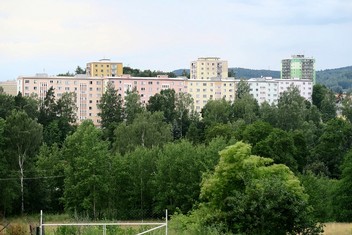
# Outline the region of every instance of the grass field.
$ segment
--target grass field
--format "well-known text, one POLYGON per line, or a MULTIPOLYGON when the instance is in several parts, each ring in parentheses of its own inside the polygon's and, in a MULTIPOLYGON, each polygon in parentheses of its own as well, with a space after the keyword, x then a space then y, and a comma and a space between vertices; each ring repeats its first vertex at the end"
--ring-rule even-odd
POLYGON ((326 223, 324 229, 324 235, 352 235, 352 223, 326 223))
MULTIPOLYGON (((35 226, 39 226, 39 216, 27 216, 25 217, 12 218, 8 220, 0 220, 0 231, 2 230, 4 224, 8 224, 5 222, 11 222, 9 227, 1 232, 0 235, 16 235, 29 234, 29 225, 35 226)), ((324 231, 323 235, 352 235, 352 223, 326 223, 324 227, 324 231)), ((47 215, 46 217, 47 221, 61 223, 69 223, 73 221, 66 215, 47 215)), ((92 230, 86 234, 90 234, 94 235, 97 234, 101 234, 100 228, 96 228, 92 230)), ((161 235, 165 233, 163 229, 150 233, 152 235, 161 235)), ((131 231, 127 232, 130 229, 122 228, 122 234, 135 234, 131 231)), ((51 234, 55 234, 53 228, 48 228, 46 231, 46 235, 51 234)), ((176 235, 177 233, 169 229, 169 235, 176 235)))

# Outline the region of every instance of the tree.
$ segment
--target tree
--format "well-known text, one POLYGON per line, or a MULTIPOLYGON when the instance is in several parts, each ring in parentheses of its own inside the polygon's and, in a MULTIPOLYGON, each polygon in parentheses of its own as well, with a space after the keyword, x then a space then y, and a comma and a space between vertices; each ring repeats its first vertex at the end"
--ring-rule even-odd
POLYGON ((342 105, 341 109, 342 111, 342 115, 346 117, 348 121, 349 120, 352 124, 352 97, 350 93, 349 93, 345 95, 347 96, 342 100, 342 105))
POLYGON ((96 128, 91 120, 86 120, 78 128, 76 132, 66 138, 63 147, 63 155, 67 165, 65 168, 64 195, 63 199, 66 210, 71 213, 84 213, 95 219, 102 214, 105 208, 107 208, 109 185, 105 182, 109 178, 110 170, 109 164, 110 160, 110 155, 108 149, 108 142, 102 140, 102 131, 96 128))
POLYGON ((4 93, 0 93, 0 118, 6 119, 6 117, 10 115, 13 109, 15 109, 15 101, 13 96, 4 93))
POLYGON ((327 121, 336 117, 337 108, 336 103, 336 99, 334 93, 331 91, 327 91, 323 99, 320 104, 320 109, 322 116, 322 118, 323 122, 327 122, 327 121))
POLYGON ((323 100, 325 96, 328 91, 328 90, 325 85, 319 84, 315 84, 313 87, 312 99, 312 103, 320 110, 321 110, 321 105, 323 100))
POLYGON ((215 124, 211 126, 208 127, 205 131, 205 133, 206 141, 209 142, 213 139, 218 137, 222 137, 228 141, 231 139, 234 133, 233 129, 232 131, 232 126, 228 123, 229 124, 225 124, 219 123, 220 124, 215 124))
POLYGON ((0 117, 0 178, 4 180, 0 180, 0 214, 5 217, 9 213, 11 213, 14 208, 14 203, 16 200, 18 195, 17 192, 17 187, 18 185, 17 180, 9 179, 9 178, 13 177, 13 168, 9 160, 6 155, 7 148, 6 143, 6 139, 5 132, 6 124, 5 120, 0 117))
POLYGON ((272 132, 273 128, 269 123, 264 122, 260 121, 257 121, 247 126, 243 132, 243 140, 254 146, 261 141, 267 138, 268 135, 272 132))
POLYGON ((270 133, 265 139, 257 143, 253 149, 253 153, 265 157, 269 157, 274 160, 275 163, 280 164, 284 164, 289 167, 292 171, 297 172, 298 166, 295 154, 296 152, 296 147, 294 143, 294 140, 291 134, 281 129, 275 128, 270 133))
POLYGON ((334 196, 335 200, 336 216, 337 221, 344 222, 351 222, 352 220, 352 194, 351 190, 352 182, 352 151, 350 150, 345 156, 345 158, 342 164, 342 169, 341 180, 338 182, 336 192, 334 196))
POLYGON ((140 95, 139 95, 137 90, 134 88, 130 93, 129 91, 124 99, 124 110, 123 108, 124 113, 124 117, 127 125, 132 123, 136 116, 138 114, 144 111, 144 108, 140 100, 140 95))
POLYGON ((335 221, 335 218, 333 212, 334 211, 333 202, 337 199, 334 194, 338 181, 333 179, 329 179, 328 177, 319 175, 315 175, 309 171, 299 176, 300 180, 305 189, 305 191, 309 196, 309 204, 314 208, 313 213, 315 218, 320 222, 335 221))
POLYGON ((46 94, 45 98, 44 99, 40 105, 38 121, 40 123, 45 127, 46 126, 51 122, 56 119, 56 108, 57 110, 55 99, 55 95, 54 88, 52 87, 50 87, 46 94))
POLYGON ((200 191, 199 184, 201 180, 201 167, 202 167, 200 155, 190 142, 184 140, 179 143, 169 143, 164 146, 157 162, 157 171, 156 169, 154 180, 156 195, 155 194, 156 205, 155 209, 158 213, 166 208, 172 213, 175 212, 177 208, 184 213, 186 213, 191 210, 197 199, 200 191))
POLYGON ((86 70, 81 68, 82 67, 78 66, 77 67, 75 71, 76 76, 78 74, 86 74, 86 70))
POLYGON ((232 114, 233 120, 243 119, 247 124, 248 124, 252 123, 258 119, 259 110, 259 106, 257 100, 254 98, 248 93, 241 95, 241 98, 238 98, 233 102, 232 107, 232 114))
POLYGON ((203 120, 206 126, 211 126, 211 125, 223 123, 224 124, 228 123, 230 121, 231 111, 231 106, 230 102, 225 100, 226 99, 220 99, 218 100, 209 100, 205 106, 203 108, 201 112, 202 114, 203 120))
POLYGON ((303 124, 306 119, 307 113, 307 108, 304 97, 300 96, 300 92, 297 87, 290 86, 287 91, 283 92, 279 99, 277 107, 278 107, 277 118, 277 127, 287 131, 296 129, 301 128, 303 124))
MULTIPOLYGON (((193 110, 193 99, 191 95, 187 93, 186 93, 181 92, 176 94, 175 108, 176 116, 176 120, 174 125, 174 129, 175 129, 175 125, 179 131, 179 138, 181 138, 185 136, 189 127, 191 120, 191 114, 192 116, 191 110, 193 110)), ((175 136, 175 130, 174 132, 174 138, 175 136)))
POLYGON ((75 129, 76 115, 77 106, 76 105, 76 94, 72 92, 70 93, 63 93, 61 98, 56 101, 55 98, 54 90, 52 87, 47 91, 46 96, 40 106, 38 121, 39 123, 43 124, 44 142, 50 146, 54 143, 62 144, 67 135, 75 129))
POLYGON ((321 227, 317 226, 310 213, 311 209, 308 204, 308 195, 304 193, 304 188, 300 185, 300 181, 286 166, 279 164, 273 164, 273 159, 251 155, 251 149, 250 145, 239 142, 234 145, 228 147, 220 152, 220 160, 213 173, 207 175, 203 180, 201 188, 201 197, 204 201, 194 213, 199 213, 199 221, 205 226, 214 225, 219 227, 223 226, 223 229, 234 233, 253 234, 296 234, 300 233, 305 234, 319 234, 321 227))
POLYGON ((24 213, 24 175, 25 163, 29 160, 34 157, 39 147, 42 142, 42 133, 43 129, 41 125, 34 120, 28 117, 26 113, 22 111, 16 111, 14 110, 10 116, 6 120, 5 135, 7 139, 7 145, 11 146, 13 152, 17 157, 18 161, 18 165, 20 172, 21 194, 21 212, 24 213))
POLYGON ((165 121, 170 124, 172 124, 176 117, 176 95, 175 90, 171 89, 165 89, 167 90, 163 90, 159 93, 155 94, 155 95, 150 97, 147 106, 147 110, 153 113, 153 112, 162 111, 164 115, 165 121))
POLYGON ((247 81, 246 81, 242 79, 241 79, 237 86, 236 95, 236 99, 241 99, 244 95, 248 95, 250 91, 250 87, 247 81))
POLYGON ((106 90, 101 98, 100 103, 99 101, 98 107, 101 111, 97 114, 99 115, 101 119, 100 123, 103 130, 105 139, 111 142, 113 141, 114 131, 118 124, 122 122, 123 121, 122 110, 122 100, 120 96, 118 95, 113 83, 109 82, 107 85, 106 90))
POLYGON ((274 104, 270 104, 266 101, 262 103, 259 108, 259 116, 262 121, 269 123, 273 126, 276 126, 277 124, 278 114, 278 110, 276 105, 274 104))
POLYGON ((172 136, 171 125, 163 121, 164 117, 162 112, 157 112, 151 113, 146 111, 138 114, 134 120, 130 125, 126 125, 126 123, 122 123, 116 128, 115 133, 115 141, 113 144, 113 148, 115 152, 119 152, 123 154, 129 151, 133 151, 137 146, 147 147, 160 146, 167 142, 172 141, 172 136))
POLYGON ((46 211, 53 213, 64 212, 63 202, 62 201, 64 189, 64 172, 67 162, 64 158, 62 152, 57 143, 50 144, 52 145, 43 144, 40 149, 38 155, 37 159, 36 164, 37 173, 38 177, 42 177, 40 181, 40 198, 35 199, 41 202, 41 208, 46 211))

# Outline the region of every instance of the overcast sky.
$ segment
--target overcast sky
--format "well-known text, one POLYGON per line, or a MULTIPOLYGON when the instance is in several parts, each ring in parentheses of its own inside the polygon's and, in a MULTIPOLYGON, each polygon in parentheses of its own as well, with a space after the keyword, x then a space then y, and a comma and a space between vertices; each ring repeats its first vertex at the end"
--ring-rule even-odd
POLYGON ((74 71, 78 65, 84 68, 87 62, 108 58, 134 68, 170 71, 181 68, 189 68, 191 61, 203 56, 216 56, 228 61, 229 67, 240 67, 256 69, 267 69, 280 70, 281 59, 288 58, 293 54, 303 54, 316 59, 316 66, 318 70, 352 65, 352 0, 346 0, 137 0, 0 0, 0 80, 14 79, 21 75, 32 75, 44 71, 50 75, 74 71))

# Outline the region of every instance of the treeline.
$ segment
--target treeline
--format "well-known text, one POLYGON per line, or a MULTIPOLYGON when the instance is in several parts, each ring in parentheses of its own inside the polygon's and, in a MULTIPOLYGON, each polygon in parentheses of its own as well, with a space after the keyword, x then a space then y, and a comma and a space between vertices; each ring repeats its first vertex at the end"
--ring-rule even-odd
MULTIPOLYGON (((42 102, 36 98, 0 94, 0 215, 6 216, 24 213, 37 213, 41 209, 47 212, 58 213, 68 212, 73 215, 93 218, 134 219, 159 217, 167 208, 170 214, 191 214, 207 226, 216 223, 230 225, 222 231, 241 232, 249 223, 261 224, 257 213, 262 210, 262 216, 277 219, 273 223, 282 223, 283 217, 272 216, 280 212, 292 216, 284 218, 303 224, 309 221, 351 221, 352 215, 351 201, 352 139, 352 109, 350 96, 340 101, 343 118, 336 116, 337 108, 335 95, 326 86, 314 85, 312 103, 301 97, 298 89, 292 87, 281 95, 278 104, 258 103, 249 93, 249 87, 246 82, 240 81, 235 102, 220 100, 210 100, 203 108, 201 114, 192 111, 193 100, 189 94, 177 93, 173 90, 164 90, 150 98, 149 103, 144 107, 137 92, 132 90, 123 101, 110 83, 100 102, 101 129, 88 120, 76 127, 74 93, 67 93, 57 100, 54 89, 50 89, 42 102), (218 152, 236 143, 232 150, 218 152), (207 216, 212 210, 218 218, 207 216), (230 160, 234 156, 241 156, 241 160, 230 160), (247 216, 239 217, 240 212, 247 212, 247 216), (210 206, 202 206, 206 200, 210 206), (243 227, 232 227, 242 223, 243 227)), ((255 231, 264 235, 256 227, 246 233, 255 231)), ((174 216, 187 224, 188 219, 174 216)))
POLYGON ((155 71, 147 70, 142 70, 129 67, 123 67, 123 73, 125 74, 129 74, 134 77, 155 77, 158 75, 168 75, 168 77, 173 78, 177 77, 176 76, 176 74, 172 72, 155 71))

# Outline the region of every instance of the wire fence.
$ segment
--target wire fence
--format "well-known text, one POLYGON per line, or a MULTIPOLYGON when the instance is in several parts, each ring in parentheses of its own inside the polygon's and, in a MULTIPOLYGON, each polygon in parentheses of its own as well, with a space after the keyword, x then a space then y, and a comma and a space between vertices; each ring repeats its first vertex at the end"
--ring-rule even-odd
POLYGON ((56 235, 77 234, 89 234, 96 235, 100 234, 104 235, 117 234, 126 234, 130 235, 134 234, 138 235, 147 234, 151 234, 151 232, 155 232, 152 234, 168 234, 168 212, 166 209, 163 220, 143 221, 118 221, 82 222, 73 222, 61 223, 45 222, 44 216, 41 210, 40 223, 38 228, 37 235, 48 235, 52 234, 56 235))

